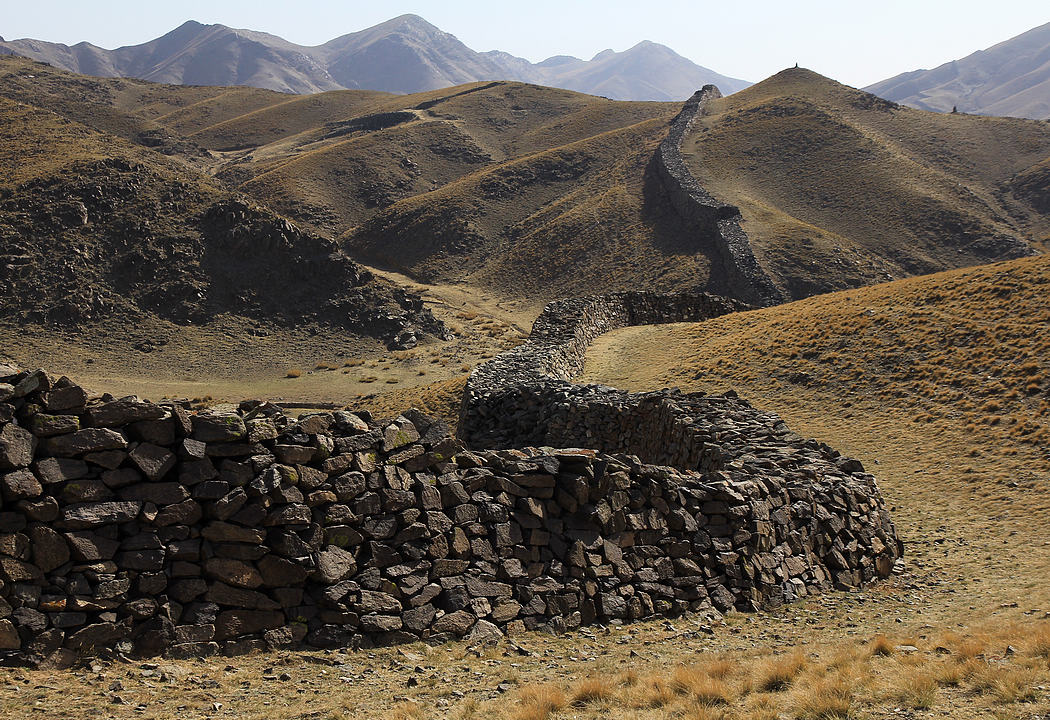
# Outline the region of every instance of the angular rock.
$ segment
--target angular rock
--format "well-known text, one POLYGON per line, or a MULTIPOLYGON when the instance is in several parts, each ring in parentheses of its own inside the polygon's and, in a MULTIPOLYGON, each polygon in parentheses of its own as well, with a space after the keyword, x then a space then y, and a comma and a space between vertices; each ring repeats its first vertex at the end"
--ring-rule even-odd
POLYGON ((199 414, 192 417, 193 439, 205 443, 220 443, 240 440, 246 436, 247 429, 243 420, 239 415, 213 413, 215 414, 199 414))
POLYGON ((0 470, 10 470, 29 466, 32 461, 37 444, 36 438, 27 430, 9 422, 0 429, 0 470))
POLYGON ((70 558, 70 550, 66 541, 61 535, 51 528, 43 525, 37 525, 29 528, 29 534, 33 557, 33 564, 40 568, 44 573, 48 573, 68 562, 70 558))
POLYGON ((37 498, 43 491, 43 487, 34 474, 28 468, 4 474, 0 481, 0 487, 4 501, 11 502, 28 498, 37 498))
POLYGON ((120 489, 119 494, 123 500, 150 502, 160 506, 169 505, 181 502, 189 497, 189 493, 184 485, 176 482, 152 482, 131 485, 120 489))
POLYGON ((127 438, 120 432, 115 430, 102 428, 89 428, 74 433, 48 438, 43 445, 49 454, 60 457, 69 457, 110 450, 124 450, 128 444, 127 438))
POLYGON ((204 564, 204 571, 207 576, 221 581, 233 586, 248 589, 256 589, 264 584, 263 578, 258 569, 249 563, 233 559, 216 557, 206 560, 204 564))
POLYGON ((443 616, 435 621, 432 625, 432 629, 434 633, 448 633, 460 637, 467 634, 475 624, 477 620, 473 615, 468 612, 460 610, 443 616))
POLYGON ((142 503, 135 501, 111 501, 103 502, 78 504, 64 508, 60 521, 63 528, 73 530, 88 529, 104 525, 129 522, 137 518, 142 509, 142 503))
POLYGON ((88 415, 94 427, 113 427, 122 426, 139 421, 159 419, 165 416, 166 412, 163 407, 142 401, 133 397, 127 397, 92 407, 88 411, 88 415))
POLYGON ((88 474, 88 466, 84 461, 75 459, 61 458, 45 458, 34 462, 33 467, 37 476, 43 483, 48 485, 83 478, 88 474))
POLYGON ((37 413, 31 417, 29 425, 31 432, 38 437, 49 437, 78 431, 80 427, 80 421, 78 417, 73 415, 54 415, 42 413, 37 413))
POLYGON ((350 577, 357 570, 356 561, 353 555, 349 552, 340 548, 331 546, 316 554, 316 575, 320 582, 331 585, 350 577))
POLYGON ((129 457, 150 480, 157 481, 161 479, 176 466, 176 458, 173 453, 162 447, 148 443, 142 443, 129 453, 129 457))
POLYGON ((221 640, 277 628, 283 626, 286 621, 284 613, 279 611, 250 610, 238 609, 223 611, 217 616, 215 624, 215 637, 221 640))

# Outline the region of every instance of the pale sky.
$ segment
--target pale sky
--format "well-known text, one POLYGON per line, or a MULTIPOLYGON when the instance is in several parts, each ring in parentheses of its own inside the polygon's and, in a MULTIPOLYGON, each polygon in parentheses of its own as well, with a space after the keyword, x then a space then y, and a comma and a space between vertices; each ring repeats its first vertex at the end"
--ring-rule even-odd
POLYGON ((620 52, 645 39, 664 44, 696 63, 726 75, 756 82, 796 63, 858 88, 905 71, 932 67, 985 48, 1050 21, 1050 3, 1046 0, 875 0, 863 3, 847 0, 741 0, 646 2, 642 0, 532 0, 510 3, 493 0, 337 1, 305 0, 180 0, 173 2, 142 0, 55 0, 31 2, 0 0, 0 35, 6 39, 33 38, 72 45, 83 40, 108 49, 145 42, 170 31, 188 19, 268 32, 299 44, 315 45, 405 13, 416 13, 477 51, 500 49, 533 61, 560 54, 588 58, 607 47, 620 52))

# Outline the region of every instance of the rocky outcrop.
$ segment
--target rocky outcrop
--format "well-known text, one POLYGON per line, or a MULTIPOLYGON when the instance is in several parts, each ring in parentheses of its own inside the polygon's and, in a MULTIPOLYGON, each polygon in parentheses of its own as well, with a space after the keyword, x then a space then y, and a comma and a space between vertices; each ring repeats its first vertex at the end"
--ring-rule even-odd
POLYGON ((785 298, 756 260, 747 235, 740 226, 741 217, 738 207, 717 200, 701 186, 685 164, 681 155, 681 145, 687 133, 707 102, 722 96, 715 85, 706 85, 689 99, 672 123, 668 136, 659 145, 654 159, 657 172, 667 191, 672 205, 681 217, 698 232, 713 241, 727 286, 734 296, 754 305, 763 306, 784 302, 785 298))
POLYGON ((227 314, 284 326, 314 323, 380 339, 393 349, 409 348, 425 336, 444 337, 447 331, 424 305, 421 298, 372 275, 342 252, 336 243, 306 231, 274 213, 231 196, 209 191, 123 159, 111 159, 73 164, 57 176, 32 180, 15 187, 0 188, 0 282, 8 291, 0 294, 0 321, 14 325, 49 325, 88 331, 99 324, 136 326, 144 314, 182 325, 208 323, 227 314))
POLYGON ((736 400, 721 398, 728 424, 709 429, 725 456, 706 453, 704 473, 649 465, 630 455, 571 449, 466 450, 432 419, 412 410, 390 422, 376 423, 365 413, 329 412, 290 418, 268 404, 244 403, 236 414, 191 413, 179 405, 89 396, 69 379, 0 366, 0 652, 24 663, 62 666, 104 647, 139 655, 198 656, 266 648, 359 646, 465 637, 475 640, 542 627, 559 632, 593 622, 611 623, 691 611, 710 614, 767 606, 828 589, 852 587, 889 573, 901 549, 872 477, 816 443, 795 440, 780 426, 765 427, 736 400))

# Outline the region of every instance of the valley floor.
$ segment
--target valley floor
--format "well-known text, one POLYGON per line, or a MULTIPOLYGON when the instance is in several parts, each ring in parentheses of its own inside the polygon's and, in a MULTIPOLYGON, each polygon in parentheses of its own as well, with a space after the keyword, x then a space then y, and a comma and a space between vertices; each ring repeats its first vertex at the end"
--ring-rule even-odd
MULTIPOLYGON (((938 392, 912 377, 888 382, 869 357, 855 353, 867 372, 857 376, 804 354, 813 345, 825 349, 850 336, 880 353, 877 343, 852 324, 821 319, 822 303, 858 303, 835 317, 852 318, 908 306, 908 285, 902 290, 866 290, 690 325, 629 328, 600 338, 590 353, 585 378, 637 391, 672 385, 714 393, 732 387, 756 405, 779 412, 793 429, 860 459, 878 478, 906 547, 904 561, 890 579, 857 592, 833 593, 758 614, 732 614, 723 621, 689 617, 608 628, 592 627, 561 637, 530 633, 489 647, 415 645, 369 651, 280 653, 190 661, 105 659, 70 671, 0 669, 0 716, 12 718, 332 718, 739 718, 1042 718, 1050 715, 1050 463, 1045 444, 1023 440, 1018 412, 1039 420, 1038 402, 1022 392, 999 410, 1004 419, 994 426, 972 425, 985 396, 931 402, 938 392), (791 329, 796 324, 822 328, 822 339, 791 329), (888 305, 870 293, 896 293, 888 305)), ((519 341, 525 319, 487 314, 449 301, 444 311, 463 329, 462 355, 453 355, 456 342, 386 359, 373 348, 375 366, 341 368, 342 347, 307 332, 287 336, 277 352, 268 338, 225 340, 217 329, 208 347, 264 358, 255 375, 233 381, 240 369, 203 365, 161 389, 172 368, 146 352, 125 386, 107 384, 126 373, 99 350, 92 365, 77 364, 75 341, 53 348, 26 337, 11 353, 94 382, 97 390, 201 394, 205 379, 229 399, 272 392, 290 399, 293 387, 318 399, 339 394, 361 372, 407 379, 418 365, 429 369, 382 402, 411 404, 440 395, 450 415, 465 368, 501 347, 519 341), (323 362, 341 366, 286 380, 284 370, 323 362)), ((1018 332, 1041 334, 1050 314, 1041 303, 1026 307, 1018 332)), ((910 367, 921 368, 926 347, 911 347, 910 367)), ((995 271, 962 277, 975 290, 995 271)), ((1030 376, 1042 380, 1045 362, 1039 356, 1030 376)), ((941 328, 928 317, 923 326, 935 335, 941 328)))

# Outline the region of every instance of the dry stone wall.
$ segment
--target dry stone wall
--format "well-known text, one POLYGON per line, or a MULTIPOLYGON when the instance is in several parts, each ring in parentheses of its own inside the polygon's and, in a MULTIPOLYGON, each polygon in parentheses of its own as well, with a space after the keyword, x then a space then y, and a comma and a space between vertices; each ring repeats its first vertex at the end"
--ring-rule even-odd
POLYGON ((708 101, 723 97, 715 85, 706 85, 689 99, 673 122, 668 135, 658 147, 655 158, 655 167, 669 195, 672 205, 681 217, 714 241, 728 286, 736 296, 754 305, 765 306, 784 302, 785 298, 756 260, 747 235, 740 226, 741 215, 738 208, 718 200, 704 189, 686 166, 681 155, 681 145, 686 135, 708 101))
MULTIPOLYGON (((440 423, 412 410, 390 422, 376 423, 366 413, 324 412, 293 419, 268 404, 244 403, 236 414, 193 413, 181 406, 105 396, 92 400, 72 380, 0 366, 0 654, 15 662, 61 667, 103 648, 139 655, 197 656, 265 648, 359 646, 465 637, 477 642, 531 629, 567 630, 592 622, 610 623, 692 611, 713 614, 774 604, 834 587, 852 587, 888 573, 901 548, 872 478, 815 443, 798 441, 729 398, 713 401, 726 409, 726 425, 709 428, 725 456, 706 455, 706 473, 649 465, 632 456, 574 449, 465 450, 440 423)), ((682 420, 668 403, 664 410, 669 423, 682 420)))

